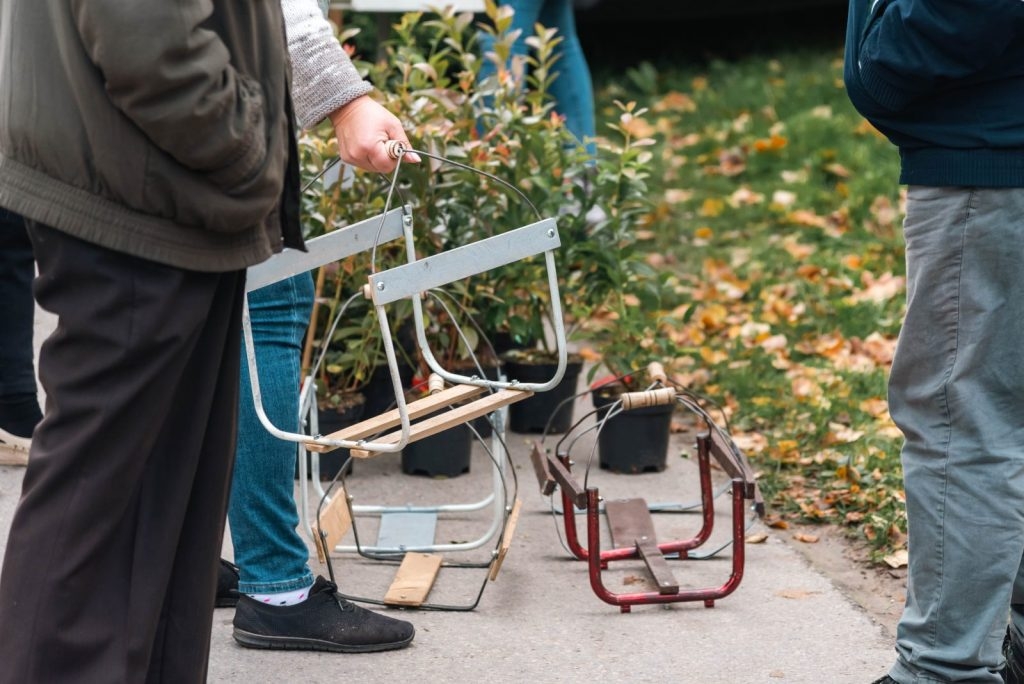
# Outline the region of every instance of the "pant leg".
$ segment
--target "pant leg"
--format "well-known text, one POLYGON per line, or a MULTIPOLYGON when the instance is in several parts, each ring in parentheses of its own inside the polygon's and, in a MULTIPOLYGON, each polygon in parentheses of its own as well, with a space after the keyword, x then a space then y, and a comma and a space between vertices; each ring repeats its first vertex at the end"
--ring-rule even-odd
MULTIPOLYGON (((529 53, 529 48, 525 41, 528 36, 533 35, 534 27, 538 20, 545 0, 506 0, 498 4, 511 6, 514 11, 510 32, 517 30, 521 32, 518 38, 513 43, 511 49, 511 58, 523 58, 529 53)), ((478 83, 492 77, 497 73, 497 65, 486 54, 494 50, 495 40, 491 35, 481 31, 478 37, 483 58, 477 74, 478 83)), ((505 63, 505 68, 511 68, 511 64, 505 63)), ((481 129, 480 133, 485 133, 486 129, 481 129)))
POLYGON ((1024 190, 911 187, 905 229, 909 303, 890 378, 889 398, 892 416, 907 438, 902 452, 909 524, 909 566, 907 604, 897 630, 898 661, 891 674, 900 682, 1000 682, 1001 644, 1014 582, 1019 573, 1024 544, 1024 374, 1020 351, 1024 322, 1024 190))
MULTIPOLYGON (((529 49, 524 40, 533 33, 535 24, 539 21, 546 0, 503 0, 497 4, 509 6, 514 10, 510 31, 521 31, 520 35, 513 45, 512 51, 514 55, 524 56, 528 54, 529 49)), ((489 36, 485 35, 480 38, 485 41, 481 46, 485 52, 493 48, 493 41, 489 36)), ((485 78, 484 69, 488 69, 488 75, 494 73, 493 63, 488 62, 481 68, 480 79, 485 78)))
MULTIPOLYGON (((294 496, 294 471, 298 445, 277 438, 268 433, 256 415, 247 363, 241 374, 238 439, 229 517, 236 564, 240 567, 239 590, 244 593, 269 593, 293 590, 309 586, 315 579, 308 565, 309 549, 296 530, 299 521, 294 496)), ((307 273, 262 288, 249 294, 249 309, 264 411, 273 424, 286 431, 297 432, 299 427, 298 410, 299 403, 301 346, 312 306, 313 286, 311 276, 307 273)))
POLYGON ((35 292, 40 305, 59 316, 58 327, 42 348, 39 373, 48 397, 46 416, 35 433, 34 448, 8 540, 0 586, 0 683, 187 682, 205 681, 219 553, 234 453, 243 273, 214 274, 183 271, 103 249, 37 224, 30 224, 40 273, 35 292))
POLYGON ((556 29, 563 40, 556 48, 557 60, 554 66, 556 76, 551 85, 551 94, 554 98, 556 111, 565 117, 565 125, 581 143, 585 143, 591 156, 596 155, 596 148, 592 141, 596 134, 595 123, 595 109, 591 74, 577 33, 571 0, 546 0, 538 20, 542 25, 556 29))
POLYGON ((33 331, 34 321, 34 302, 31 290, 35 267, 32 248, 23 219, 18 215, 0 208, 0 321, 4 322, 3 333, 0 337, 0 398, 16 395, 36 396, 37 390, 34 366, 33 331))

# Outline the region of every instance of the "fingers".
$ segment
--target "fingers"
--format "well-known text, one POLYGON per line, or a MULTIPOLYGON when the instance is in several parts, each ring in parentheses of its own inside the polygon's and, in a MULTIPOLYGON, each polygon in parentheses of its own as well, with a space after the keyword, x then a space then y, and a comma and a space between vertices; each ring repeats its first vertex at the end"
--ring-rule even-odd
POLYGON ((377 141, 366 150, 363 157, 364 163, 356 163, 363 168, 382 173, 390 173, 394 171, 400 160, 404 163, 419 161, 419 156, 412 152, 408 140, 390 139, 382 139, 377 141))
POLYGON ((418 162, 420 157, 411 151, 411 146, 399 120, 382 106, 365 95, 346 105, 331 116, 338 142, 338 152, 343 161, 371 171, 389 173, 393 171, 401 158, 403 162, 418 162))

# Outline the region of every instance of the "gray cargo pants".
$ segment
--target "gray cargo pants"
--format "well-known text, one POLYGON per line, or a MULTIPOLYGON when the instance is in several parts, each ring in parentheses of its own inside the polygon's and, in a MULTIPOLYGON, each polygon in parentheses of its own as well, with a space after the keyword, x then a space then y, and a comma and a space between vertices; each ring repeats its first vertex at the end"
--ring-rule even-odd
MULTIPOLYGON (((1001 682, 1001 646, 1011 604, 1024 604, 1024 579, 1020 576, 1024 543, 1024 189, 990 189, 910 187, 905 227, 908 307, 891 374, 889 391, 890 413, 907 438, 902 452, 909 523, 909 572, 907 602, 897 633, 898 660, 890 675, 899 682, 1001 682)), ((1014 609, 1013 622, 1024 630, 1024 613, 1014 609)))

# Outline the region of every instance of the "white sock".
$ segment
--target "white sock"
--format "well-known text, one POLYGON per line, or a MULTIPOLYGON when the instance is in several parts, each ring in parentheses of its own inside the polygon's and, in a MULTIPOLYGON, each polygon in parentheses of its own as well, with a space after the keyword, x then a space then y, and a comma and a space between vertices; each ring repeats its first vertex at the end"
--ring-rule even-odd
POLYGON ((312 583, 304 588, 292 591, 256 594, 245 594, 251 598, 265 604, 275 606, 288 606, 297 604, 305 601, 313 585, 312 583))

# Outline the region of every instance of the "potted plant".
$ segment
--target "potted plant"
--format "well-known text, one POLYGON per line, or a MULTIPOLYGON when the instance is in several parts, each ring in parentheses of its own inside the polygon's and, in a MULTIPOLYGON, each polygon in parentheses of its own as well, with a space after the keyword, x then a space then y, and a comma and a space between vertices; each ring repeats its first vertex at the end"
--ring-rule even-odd
POLYGON ((653 362, 670 371, 678 353, 671 331, 679 322, 671 312, 674 305, 670 275, 656 272, 643 262, 631 262, 624 275, 624 282, 615 295, 606 300, 600 309, 592 311, 584 333, 592 352, 590 356, 595 362, 590 373, 590 394, 601 426, 598 436, 599 463, 602 468, 623 473, 638 473, 662 470, 666 467, 671 421, 675 403, 633 409, 605 418, 624 392, 641 392, 651 387, 654 381, 647 372, 653 362), (594 376, 602 371, 608 374, 594 380, 594 376))
MULTIPOLYGON (((477 76, 482 59, 495 58, 479 55, 471 15, 447 11, 437 15, 407 14, 394 26, 393 38, 385 47, 385 58, 369 71, 387 95, 386 105, 407 120, 409 135, 416 147, 458 162, 458 166, 435 160, 402 169, 402 194, 413 202, 413 224, 430 229, 416 233, 424 253, 435 253, 556 215, 562 231, 572 222, 583 224, 581 216, 565 213, 565 207, 578 202, 574 179, 582 177, 588 161, 584 148, 568 134, 561 119, 552 113, 546 90, 552 76, 552 48, 560 38, 548 30, 537 33, 527 88, 500 69, 497 77, 481 83, 477 76)), ((481 274, 457 286, 455 295, 474 319, 475 327, 461 325, 462 332, 473 338, 470 350, 459 347, 458 358, 447 355, 449 361, 467 363, 474 357, 490 366, 492 351, 502 338, 533 343, 530 358, 543 360, 545 321, 551 314, 544 260, 536 257, 481 274)), ((506 54, 511 48, 510 19, 491 3, 487 11, 497 28, 496 52, 506 54)), ((437 333, 441 357, 457 340, 450 318, 442 315, 437 333)), ((553 370, 530 374, 516 370, 517 380, 546 382, 553 370)), ((581 362, 576 358, 566 382, 572 392, 581 362)), ((532 399, 513 407, 512 425, 516 427, 515 412, 532 399)))
POLYGON ((592 400, 602 423, 598 438, 600 466, 618 472, 633 473, 663 470, 666 464, 670 427, 674 404, 629 410, 605 420, 606 413, 623 392, 643 391, 651 384, 645 370, 653 361, 670 367, 677 355, 670 329, 678 323, 669 313, 677 304, 671 276, 650 266, 638 243, 638 229, 643 226, 651 211, 646 183, 651 170, 646 110, 633 103, 618 103, 617 119, 608 123, 608 133, 599 143, 599 154, 604 163, 597 164, 592 191, 601 198, 608 218, 584 239, 571 242, 566 255, 578 289, 590 295, 570 300, 569 313, 580 325, 577 335, 592 350, 594 363, 588 376, 592 400), (601 370, 611 374, 593 383, 594 376, 601 370))
MULTIPOLYGON (((449 478, 458 476, 469 472, 474 438, 473 432, 467 424, 461 424, 407 444, 401 452, 401 465, 403 473, 438 478, 449 478)), ((428 395, 430 391, 428 382, 418 378, 413 380, 413 388, 407 394, 407 401, 411 402, 428 395)))
MULTIPOLYGON (((541 28, 529 39, 534 50, 526 65, 514 64, 512 69, 528 69, 527 80, 512 78, 504 65, 512 43, 508 13, 488 1, 486 9, 495 33, 494 54, 480 55, 472 15, 445 10, 438 14, 407 13, 396 23, 377 63, 362 66, 379 87, 386 106, 402 118, 415 149, 431 153, 421 164, 402 164, 392 206, 400 202, 411 206, 416 253, 424 255, 443 251, 548 217, 557 217, 562 247, 556 251, 556 267, 568 336, 581 341, 582 324, 615 296, 637 259, 635 231, 648 208, 645 181, 650 157, 646 139, 635 134, 644 111, 624 103, 609 136, 596 140, 596 158, 571 136, 560 117, 553 112, 547 89, 557 69, 552 49, 561 38, 553 31, 541 28), (493 59, 501 64, 495 76, 480 83, 477 72, 483 59, 493 59), (596 224, 588 224, 584 215, 596 203, 607 217, 596 224)), ((454 362, 487 357, 504 337, 518 347, 502 357, 506 376, 524 381, 547 381, 554 371, 531 374, 533 364, 551 361, 552 310, 543 257, 534 257, 474 276, 454 287, 451 293, 474 320, 474 326, 458 325, 472 339, 465 350, 456 345, 455 320, 443 313, 429 315, 435 354, 454 362)), ((327 203, 313 208, 319 216, 340 223, 363 219, 384 209, 389 179, 356 170, 349 184, 324 193, 327 203)), ((564 383, 573 394, 582 359, 573 357, 564 383)), ((516 429, 516 413, 536 401, 544 401, 549 392, 511 406, 511 424, 516 429)), ((543 429, 550 416, 551 408, 541 422, 534 422, 531 430, 543 429)))

